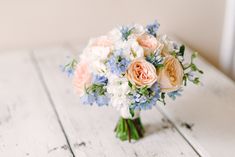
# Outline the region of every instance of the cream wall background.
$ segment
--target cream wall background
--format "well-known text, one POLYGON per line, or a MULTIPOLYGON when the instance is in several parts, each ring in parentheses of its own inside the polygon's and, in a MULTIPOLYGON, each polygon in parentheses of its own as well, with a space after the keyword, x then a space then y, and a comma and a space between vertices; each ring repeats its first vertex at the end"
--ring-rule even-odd
POLYGON ((89 37, 101 35, 111 29, 111 28, 120 24, 126 24, 134 22, 145 24, 157 19, 161 24, 160 30, 173 35, 186 42, 189 46, 198 51, 211 62, 218 67, 218 65, 224 14, 225 0, 36 0, 0 0, 0 50, 4 51, 8 49, 25 49, 44 46, 66 42, 80 42, 84 43, 89 37))

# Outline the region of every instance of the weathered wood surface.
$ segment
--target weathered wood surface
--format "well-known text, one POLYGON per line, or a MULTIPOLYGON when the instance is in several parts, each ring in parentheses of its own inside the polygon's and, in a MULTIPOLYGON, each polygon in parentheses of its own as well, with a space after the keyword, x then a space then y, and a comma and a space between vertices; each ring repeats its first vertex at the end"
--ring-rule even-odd
POLYGON ((31 52, 19 52, 5 53, 0 55, 0 152, 0 156, 13 157, 25 156, 40 157, 44 156, 59 157, 73 156, 80 157, 101 157, 108 156, 148 157, 207 156, 213 156, 217 157, 226 156, 235 156, 235 152, 233 148, 235 144, 235 84, 211 66, 201 59, 198 60, 199 67, 205 71, 203 79, 203 86, 197 87, 190 85, 185 88, 183 95, 175 101, 167 100, 167 106, 159 105, 158 108, 150 111, 142 112, 142 119, 146 129, 146 137, 135 143, 122 142, 115 138, 113 130, 118 119, 119 115, 112 107, 102 107, 88 106, 79 104, 79 99, 73 91, 71 80, 64 75, 60 70, 59 65, 65 63, 67 56, 73 56, 81 50, 82 46, 72 46, 67 45, 51 48, 38 49, 31 52), (189 124, 194 124, 191 130, 184 125, 185 123, 189 124))
POLYGON ((71 157, 72 155, 68 147, 68 144, 62 131, 56 115, 50 103, 36 71, 35 67, 28 52, 12 52, 8 53, 4 53, 0 55, 0 131, 0 157, 22 157, 26 156, 37 157, 71 157))
POLYGON ((164 106, 165 107, 160 106, 161 110, 172 120, 177 127, 184 135, 198 150, 202 150, 204 148, 209 152, 211 156, 216 157, 230 157, 235 156, 235 148, 234 150, 235 142, 235 83, 228 78, 223 74, 205 61, 202 58, 197 60, 197 64, 203 69, 205 73, 202 79, 203 86, 199 87, 195 87, 191 84, 187 87, 185 89, 182 97, 180 97, 175 101, 168 101, 168 105, 164 106), (186 122, 189 124, 193 124, 192 130, 187 129, 181 124, 186 122), (199 142, 203 148, 198 149, 197 147, 199 142))

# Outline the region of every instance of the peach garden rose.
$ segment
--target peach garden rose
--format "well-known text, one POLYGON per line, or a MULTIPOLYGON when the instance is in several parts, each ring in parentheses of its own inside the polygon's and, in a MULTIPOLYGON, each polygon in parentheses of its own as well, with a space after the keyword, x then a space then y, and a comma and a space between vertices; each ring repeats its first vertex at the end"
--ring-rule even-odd
POLYGON ((164 63, 164 67, 163 68, 159 70, 158 75, 158 81, 160 85, 161 91, 164 92, 170 92, 178 90, 181 87, 183 79, 183 69, 179 61, 175 57, 171 56, 167 56, 164 63))
POLYGON ((138 41, 139 45, 143 47, 144 51, 144 55, 146 56, 150 54, 150 53, 154 53, 157 49, 163 48, 163 44, 160 43, 154 36, 146 34, 144 34, 142 35, 137 38, 137 43, 138 41))
POLYGON ((131 83, 136 85, 136 86, 141 88, 146 86, 151 87, 157 80, 156 68, 150 63, 148 62, 143 58, 139 58, 134 60, 133 60, 131 64, 129 66, 127 70, 127 71, 126 75, 128 79, 131 83))

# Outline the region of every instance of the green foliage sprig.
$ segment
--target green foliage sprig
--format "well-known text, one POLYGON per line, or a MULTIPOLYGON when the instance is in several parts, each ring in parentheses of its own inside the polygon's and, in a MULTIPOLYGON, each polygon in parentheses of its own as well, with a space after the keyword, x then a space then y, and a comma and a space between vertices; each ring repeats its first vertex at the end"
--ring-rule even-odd
POLYGON ((75 59, 72 59, 70 62, 63 66, 61 66, 63 72, 67 73, 67 74, 69 77, 73 75, 75 70, 78 63, 79 62, 75 59))
POLYGON ((107 90, 104 85, 98 84, 94 84, 90 85, 90 86, 86 88, 86 92, 87 94, 90 93, 97 93, 99 95, 105 95, 105 94, 107 90))
POLYGON ((181 45, 178 51, 174 51, 170 54, 172 55, 179 60, 180 63, 184 71, 183 80, 185 82, 183 82, 185 86, 187 85, 187 81, 189 81, 193 83, 198 85, 199 83, 200 85, 200 79, 199 77, 195 77, 191 75, 194 73, 204 74, 203 73, 203 71, 197 67, 197 66, 194 62, 195 59, 197 58, 198 54, 199 53, 195 52, 191 55, 191 59, 189 64, 184 64, 183 61, 185 49, 185 46, 183 45, 181 45))
POLYGON ((183 67, 184 71, 188 71, 189 72, 184 72, 183 81, 184 79, 184 83, 185 87, 187 85, 187 81, 191 81, 193 83, 198 85, 199 83, 200 85, 200 79, 199 77, 195 77, 192 79, 189 78, 192 72, 201 74, 205 73, 202 70, 197 67, 197 66, 194 62, 195 58, 197 58, 198 54, 199 53, 195 52, 191 55, 191 59, 190 64, 186 65, 183 65, 183 67))

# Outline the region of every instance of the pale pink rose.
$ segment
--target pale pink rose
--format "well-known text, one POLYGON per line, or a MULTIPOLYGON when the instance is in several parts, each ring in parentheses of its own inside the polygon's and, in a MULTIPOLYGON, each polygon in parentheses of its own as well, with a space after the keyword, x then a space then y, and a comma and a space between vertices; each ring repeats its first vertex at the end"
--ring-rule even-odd
POLYGON ((148 62, 144 59, 143 58, 140 58, 133 60, 131 64, 129 66, 127 70, 127 71, 126 75, 128 79, 131 83, 136 85, 136 86, 140 88, 146 86, 150 87, 151 86, 157 81, 157 78, 156 69, 152 64, 148 62))
POLYGON ((88 67, 88 63, 82 62, 78 64, 75 70, 75 74, 74 76, 73 83, 75 87, 75 89, 77 93, 77 94, 81 95, 84 91, 85 90, 85 86, 90 84, 91 82, 92 76, 90 72, 88 67))
POLYGON ((157 49, 161 49, 163 48, 163 44, 160 43, 154 36, 146 34, 144 34, 142 35, 137 38, 137 43, 138 41, 139 45, 143 47, 144 51, 144 55, 146 56, 150 54, 150 53, 154 53, 157 49))
POLYGON ((158 81, 160 85, 161 91, 164 92, 170 92, 178 90, 181 87, 183 79, 183 69, 179 61, 175 57, 171 56, 167 56, 164 63, 164 67, 159 70, 158 75, 158 81))
POLYGON ((95 39, 93 39, 91 43, 91 47, 107 47, 111 48, 113 46, 113 42, 106 36, 102 36, 100 37, 99 37, 95 39))

